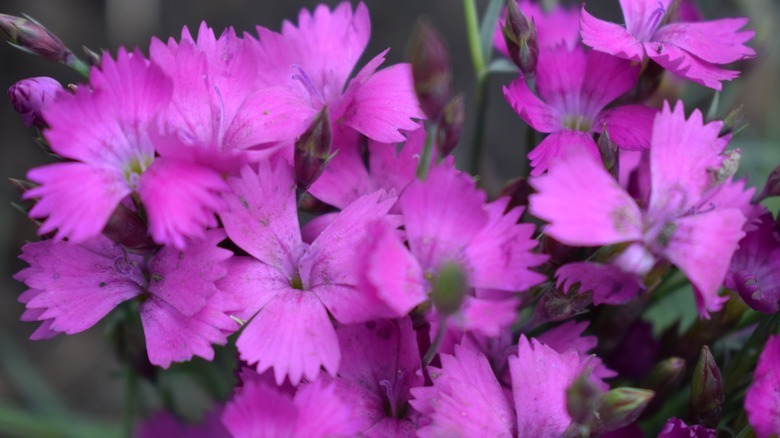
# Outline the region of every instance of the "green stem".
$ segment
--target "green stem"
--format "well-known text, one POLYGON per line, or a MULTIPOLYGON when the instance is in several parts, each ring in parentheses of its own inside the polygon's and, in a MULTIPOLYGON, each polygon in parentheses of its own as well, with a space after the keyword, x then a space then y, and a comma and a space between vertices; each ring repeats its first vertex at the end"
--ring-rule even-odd
POLYGON ((83 61, 79 58, 74 55, 65 63, 70 67, 77 72, 83 76, 88 79, 90 74, 90 66, 83 61))
POLYGON ((423 358, 423 367, 428 366, 436 355, 446 335, 447 331, 447 317, 442 317, 440 321, 437 330, 436 336, 433 342, 425 354, 423 358))
POLYGON ((433 123, 428 129, 424 146, 420 158, 416 172, 417 177, 421 180, 425 180, 429 171, 433 154, 433 148, 438 132, 439 127, 438 123, 433 123))
POLYGON ((475 0, 464 0, 463 3, 469 47, 476 76, 479 78, 483 73, 485 69, 485 63, 484 54, 482 53, 477 10, 475 0))
POLYGON ((477 78, 476 103, 476 111, 477 117, 472 143, 470 166, 470 172, 474 175, 478 174, 480 169, 482 157, 482 141, 487 112, 487 95, 488 75, 487 72, 477 78))

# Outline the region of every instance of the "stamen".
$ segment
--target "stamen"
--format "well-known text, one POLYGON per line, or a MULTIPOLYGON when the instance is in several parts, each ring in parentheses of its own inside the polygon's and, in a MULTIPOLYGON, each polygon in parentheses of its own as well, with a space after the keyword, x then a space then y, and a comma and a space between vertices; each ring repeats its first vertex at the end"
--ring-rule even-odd
MULTIPOLYGON (((313 83, 301 66, 294 64, 290 68, 292 72, 291 78, 300 82, 309 93, 310 97, 315 96, 319 101, 323 105, 325 105, 325 99, 313 83)), ((314 101, 311 102, 314 104, 314 101)))
POLYGON ((380 386, 384 387, 390 409, 390 412, 393 418, 397 418, 397 414, 396 399, 394 391, 394 385, 389 381, 385 379, 379 381, 380 386))

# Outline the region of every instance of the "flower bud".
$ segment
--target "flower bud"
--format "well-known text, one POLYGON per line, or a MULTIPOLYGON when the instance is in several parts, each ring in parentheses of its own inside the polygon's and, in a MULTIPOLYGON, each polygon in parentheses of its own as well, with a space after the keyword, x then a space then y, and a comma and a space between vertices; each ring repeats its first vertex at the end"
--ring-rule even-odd
POLYGON ((716 427, 721 418, 723 409, 724 397, 722 376, 715 360, 710 351, 709 347, 705 345, 702 348, 700 356, 692 376, 691 401, 691 405, 694 416, 698 423, 706 427, 716 427))
POLYGON ((461 93, 452 98, 444 107, 438 132, 438 139, 437 144, 439 151, 439 157, 442 158, 450 154, 459 142, 463 134, 466 116, 465 111, 464 95, 461 93))
POLYGON ((595 436, 621 428, 634 423, 639 417, 654 397, 654 392, 650 390, 626 387, 620 387, 611 390, 604 394, 598 413, 596 417, 598 420, 592 425, 591 429, 595 436))
POLYGON ((407 58, 411 63, 414 82, 415 92, 420 103, 421 108, 429 118, 435 120, 439 117, 450 97, 451 68, 448 50, 444 39, 438 31, 429 20, 422 18, 417 21, 407 50, 407 58))
POLYGON ((524 73, 532 76, 535 72, 539 54, 538 39, 534 22, 527 17, 520 9, 516 1, 510 0, 508 3, 505 24, 502 29, 508 52, 512 60, 519 68, 524 73))
POLYGON ((438 311, 445 316, 454 314, 459 310, 465 298, 468 287, 467 278, 465 272, 459 264, 450 262, 443 265, 440 270, 431 294, 431 298, 438 311))
POLYGON ((136 251, 151 251, 156 247, 148 232, 147 227, 137 214, 120 203, 111 216, 102 233, 111 240, 122 245, 127 248, 136 251))
POLYGON ((758 198, 762 200, 766 198, 780 196, 780 164, 768 175, 764 188, 758 198))
POLYGON ((64 89, 59 82, 54 79, 47 77, 35 77, 22 80, 16 83, 9 88, 7 93, 16 112, 20 114, 26 127, 36 126, 40 128, 47 126, 42 115, 42 110, 45 105, 53 100, 59 91, 64 89))
POLYGON ((329 160, 334 156, 330 154, 332 147, 332 131, 329 113, 326 105, 317 114, 309 127, 299 138, 295 143, 294 162, 296 182, 299 192, 305 192, 317 180, 324 170, 329 160))
POLYGON ((63 42, 39 23, 29 17, 25 18, 2 14, 0 14, 0 29, 4 32, 11 43, 18 48, 22 50, 42 57, 48 60, 56 62, 67 63, 73 58, 73 54, 63 43, 63 42))
POLYGON ((603 392, 595 385, 591 379, 591 370, 586 368, 583 372, 580 373, 572 384, 566 391, 566 403, 567 411, 573 422, 582 425, 587 425, 593 421, 602 402, 603 392))
POLYGON ((674 393, 680 386, 684 377, 686 363, 684 359, 676 357, 671 357, 656 364, 645 379, 642 386, 655 392, 655 396, 649 406, 644 413, 644 417, 657 411, 672 393, 674 393))
POLYGON ((619 164, 618 147, 610 138, 606 126, 603 127, 603 128, 597 144, 599 152, 601 156, 603 164, 606 170, 608 170, 612 176, 616 179, 619 177, 619 164))
POLYGON ((720 134, 722 136, 728 134, 735 136, 745 129, 749 125, 745 122, 744 115, 744 106, 740 105, 735 109, 729 112, 723 120, 723 125, 720 134))

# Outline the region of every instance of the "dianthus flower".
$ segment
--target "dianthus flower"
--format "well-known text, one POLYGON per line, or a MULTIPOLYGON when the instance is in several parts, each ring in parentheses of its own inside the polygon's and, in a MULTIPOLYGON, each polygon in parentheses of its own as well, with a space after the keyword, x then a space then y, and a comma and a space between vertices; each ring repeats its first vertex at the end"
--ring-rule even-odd
POLYGON ((588 13, 583 4, 581 31, 583 42, 596 50, 641 63, 648 57, 671 72, 704 86, 718 90, 722 89, 721 81, 737 78, 740 72, 724 69, 718 66, 755 56, 755 50, 743 44, 754 36, 754 31, 739 31, 747 22, 747 18, 731 18, 701 22, 676 22, 662 25, 673 0, 620 0, 625 20, 625 27, 597 19, 588 13))
POLYGON ((595 51, 586 51, 578 46, 570 49, 564 46, 540 52, 537 68, 537 97, 530 89, 522 76, 503 90, 505 98, 519 116, 536 131, 550 134, 528 154, 532 168, 532 175, 541 175, 555 159, 565 156, 573 149, 583 149, 599 160, 600 155, 592 134, 601 133, 606 127, 610 139, 621 148, 635 150, 648 148, 654 109, 639 105, 625 105, 608 110, 604 109, 608 104, 629 90, 636 84, 640 68, 627 61, 595 51))
POLYGON ((581 246, 599 246, 626 242, 631 244, 613 262, 624 271, 642 276, 649 272, 658 256, 668 260, 685 273, 695 288, 699 313, 703 316, 720 309, 725 299, 718 296, 718 290, 725 277, 731 257, 744 233, 741 228, 745 224, 752 191, 743 191, 741 183, 732 181, 722 173, 723 154, 728 138, 719 137, 722 122, 704 124, 701 113, 696 109, 687 121, 681 103, 672 110, 666 103, 654 122, 650 152, 651 193, 644 212, 631 197, 607 172, 602 166, 588 155, 572 155, 553 164, 548 174, 529 181, 538 192, 529 198, 531 214, 550 222, 544 232, 565 244, 581 246))
POLYGON ((738 292, 743 300, 753 309, 767 313, 773 313, 777 311, 780 298, 780 240, 771 213, 766 213, 760 217, 757 228, 749 232, 740 242, 740 246, 733 256, 730 267, 725 280, 725 286, 738 292))
POLYGON ((745 410, 750 424, 759 438, 766 438, 780 434, 780 373, 778 369, 778 361, 780 361, 780 336, 772 336, 767 342, 760 356, 754 373, 753 382, 748 389, 745 399, 745 410))
POLYGON ((239 316, 251 320, 246 325, 236 343, 242 359, 251 364, 257 363, 258 373, 273 368, 277 383, 281 384, 286 376, 296 386, 303 377, 313 381, 322 366, 333 376, 338 372, 341 351, 329 313, 340 323, 367 321, 373 317, 373 308, 356 288, 358 281, 355 252, 358 244, 365 238, 368 224, 385 218, 395 199, 380 191, 359 198, 339 213, 309 245, 303 242, 297 216, 296 189, 291 166, 284 160, 273 162, 260 162, 258 172, 247 166, 243 168, 239 176, 227 179, 233 192, 225 197, 230 209, 221 215, 225 230, 232 241, 252 257, 233 257, 228 275, 219 286, 244 300, 245 314, 239 316))
POLYGON ((220 229, 207 232, 205 239, 190 243, 184 252, 166 246, 147 261, 141 256, 127 252, 123 247, 100 235, 81 244, 46 240, 25 245, 21 257, 31 265, 14 276, 30 288, 18 298, 28 307, 21 319, 26 321, 41 320, 42 324, 32 339, 49 338, 59 333, 74 334, 90 328, 123 301, 141 297, 140 311, 149 359, 152 364, 168 367, 172 361, 185 361, 196 355, 211 360, 214 354, 210 344, 225 345, 227 336, 239 327, 228 315, 236 309, 232 298, 216 289, 215 281, 224 276, 227 270, 223 263, 232 253, 216 246, 226 236, 220 229))
POLYGON ((284 23, 280 34, 261 27, 257 28, 259 39, 255 45, 256 56, 263 68, 258 70, 258 85, 272 87, 276 96, 273 110, 281 114, 280 123, 289 123, 300 133, 304 131, 319 110, 327 106, 331 120, 352 128, 370 138, 380 142, 391 143, 405 140, 399 130, 414 130, 420 125, 412 119, 423 118, 414 91, 410 64, 398 64, 376 71, 383 61, 386 50, 371 60, 350 81, 349 76, 366 47, 370 33, 370 20, 366 6, 361 2, 353 12, 350 2, 342 2, 332 12, 326 5, 320 5, 311 13, 305 9, 300 12, 297 28, 290 22, 284 23), (302 123, 290 123, 301 119, 302 123))
POLYGON ((44 108, 44 117, 51 128, 43 132, 53 152, 71 161, 48 165, 31 170, 27 175, 30 180, 41 185, 26 192, 25 198, 40 198, 30 212, 32 218, 46 218, 38 232, 44 234, 57 230, 55 240, 67 238, 72 242, 84 242, 98 235, 119 203, 128 195, 135 194, 143 204, 148 217, 150 232, 156 242, 184 247, 186 238, 203 236, 206 227, 216 225, 215 211, 223 205, 217 193, 227 188, 217 171, 191 161, 167 157, 159 142, 164 142, 156 123, 160 114, 170 103, 174 84, 159 66, 146 60, 140 52, 130 54, 121 48, 115 61, 107 54, 103 57, 100 69, 94 68, 90 76, 90 84, 80 86, 74 95, 62 92, 56 100, 44 108))

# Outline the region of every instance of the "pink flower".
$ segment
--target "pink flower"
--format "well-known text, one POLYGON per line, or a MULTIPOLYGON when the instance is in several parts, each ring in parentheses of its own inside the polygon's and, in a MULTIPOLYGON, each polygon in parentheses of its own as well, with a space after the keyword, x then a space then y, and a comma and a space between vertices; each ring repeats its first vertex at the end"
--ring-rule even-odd
MULTIPOLYGON (((751 191, 743 192, 741 184, 721 179, 719 170, 724 160, 722 153, 728 139, 718 137, 721 126, 719 122, 703 124, 702 115, 696 110, 687 121, 681 103, 672 111, 667 104, 654 122, 650 155, 651 192, 646 211, 642 211, 628 193, 589 155, 582 153, 565 158, 553 165, 547 175, 532 179, 530 183, 539 192, 530 197, 530 212, 536 216, 550 222, 544 231, 566 245, 595 246, 632 242, 612 263, 624 271, 643 276, 654 266, 656 257, 662 257, 673 263, 685 273, 694 285, 700 314, 719 310, 726 299, 718 296, 719 287, 725 277, 731 257, 744 233, 742 229, 750 203, 751 191)), ((621 293, 620 300, 629 298, 621 293)))
POLYGON ((754 373, 753 382, 748 389, 745 399, 745 409, 750 424, 759 438, 766 438, 780 434, 780 373, 778 369, 778 362, 780 358, 780 336, 771 336, 767 342, 760 356, 754 373))
POLYGON ((505 198, 485 205, 485 194, 477 190, 470 176, 457 172, 450 161, 433 168, 425 181, 415 180, 406 189, 399 200, 408 244, 408 249, 390 227, 378 227, 372 232, 373 238, 364 244, 364 292, 385 303, 396 316, 404 316, 416 306, 426 301, 435 288, 442 270, 451 265, 465 275, 465 296, 455 298, 462 301, 454 317, 464 328, 479 331, 487 336, 498 336, 500 329, 512 323, 518 303, 515 292, 523 291, 543 280, 543 276, 529 269, 544 262, 545 256, 530 253, 536 242, 532 239, 533 225, 516 223, 523 209, 515 209, 504 215, 508 200, 505 198), (494 295, 485 296, 489 290, 502 291, 494 295))
POLYGON ((700 425, 696 425, 688 426, 683 420, 672 417, 667 422, 659 433, 657 438, 714 438, 718 435, 714 429, 710 429, 700 425))
POLYGON ((46 218, 38 233, 45 234, 58 229, 54 239, 61 240, 66 238, 75 243, 84 242, 100 234, 116 206, 128 195, 136 193, 145 206, 152 236, 156 242, 183 247, 187 237, 203 237, 205 227, 217 225, 213 213, 223 205, 217 193, 227 188, 218 173, 192 162, 156 157, 155 139, 160 140, 155 121, 169 103, 173 88, 172 82, 157 65, 150 63, 138 52, 129 54, 121 48, 115 62, 108 54, 104 55, 100 70, 92 69, 89 86, 81 86, 74 95, 63 93, 60 98, 45 107, 44 116, 50 127, 44 134, 55 153, 71 161, 35 168, 28 173, 28 179, 41 185, 25 193, 25 199, 40 198, 30 212, 32 218, 46 218))
POLYGON ((757 229, 749 232, 739 243, 739 249, 735 252, 729 269, 724 282, 725 286, 738 292, 742 298, 751 308, 766 313, 773 313, 777 311, 780 298, 780 239, 771 213, 766 213, 761 216, 757 229))
POLYGON ((325 384, 321 378, 311 383, 302 385, 292 397, 279 389, 259 380, 246 382, 244 386, 238 389, 231 400, 226 406, 222 415, 222 423, 233 437, 238 438, 273 437, 284 438, 305 437, 320 438, 336 436, 351 436, 359 431, 359 425, 354 419, 350 407, 336 396, 334 384, 325 384))
POLYGON ((646 149, 649 145, 651 127, 655 109, 632 104, 604 111, 605 106, 634 86, 639 73, 639 66, 632 66, 630 62, 593 51, 587 52, 578 46, 571 48, 560 46, 540 52, 537 68, 537 85, 538 97, 531 91, 522 76, 503 90, 505 98, 522 119, 537 131, 551 134, 527 155, 533 168, 532 175, 541 175, 555 159, 568 155, 572 149, 583 149, 599 160, 598 148, 591 134, 602 132, 606 128, 612 141, 622 148, 631 150, 646 149))
POLYGON ((377 320, 359 324, 343 325, 336 329, 342 352, 342 364, 335 382, 336 394, 349 405, 362 424, 361 429, 362 436, 371 437, 403 436, 414 437, 416 429, 414 421, 416 412, 409 407, 410 389, 423 386, 424 380, 420 371, 422 366, 415 333, 410 318, 395 320, 377 320))
POLYGON ((168 412, 162 411, 157 413, 139 425, 133 437, 138 438, 180 437, 197 438, 229 438, 230 436, 220 420, 222 410, 218 408, 207 413, 205 418, 201 424, 191 424, 185 423, 168 412))
POLYGON ((220 216, 230 239, 252 257, 234 257, 228 275, 219 287, 232 291, 243 300, 245 312, 238 317, 250 320, 236 342, 242 359, 251 364, 257 363, 258 373, 273 367, 277 384, 281 384, 287 376, 295 386, 304 378, 314 380, 323 366, 332 376, 338 372, 341 353, 330 314, 340 323, 352 323, 370 320, 376 316, 375 305, 355 289, 359 281, 355 253, 358 244, 366 237, 369 223, 383 220, 395 200, 380 191, 359 198, 336 216, 310 245, 303 242, 298 222, 294 180, 291 166, 282 159, 275 163, 261 162, 257 173, 248 167, 242 169, 240 176, 227 179, 233 192, 225 198, 230 209, 220 216))
POLYGON ((9 88, 8 94, 15 111, 21 116, 25 126, 30 127, 34 125, 40 127, 47 126, 42 114, 43 107, 53 101, 59 92, 64 90, 59 82, 52 78, 48 77, 34 77, 21 80, 17 82, 9 88))
POLYGON ((31 265, 14 276, 30 288, 18 298, 28 307, 21 320, 43 320, 42 328, 32 337, 43 338, 59 333, 74 334, 90 328, 122 302, 138 297, 145 298, 140 305, 141 319, 146 336, 147 352, 152 363, 167 368, 171 362, 189 360, 194 354, 209 360, 213 358, 212 344, 225 344, 227 335, 236 330, 237 326, 227 313, 236 310, 234 301, 227 295, 218 291, 214 283, 227 272, 222 263, 230 256, 230 252, 215 246, 225 237, 222 231, 210 231, 204 240, 191 243, 186 251, 181 252, 170 247, 163 248, 145 264, 142 256, 129 253, 120 246, 100 236, 78 245, 48 240, 25 245, 21 257, 31 265))
POLYGON ((166 44, 154 37, 150 49, 150 59, 173 78, 174 88, 170 106, 162 115, 162 122, 169 133, 177 138, 158 145, 158 152, 163 156, 196 162, 223 172, 235 172, 248 161, 255 161, 268 155, 267 143, 292 138, 289 131, 295 124, 293 118, 280 124, 270 105, 275 96, 264 92, 254 84, 261 65, 256 58, 252 42, 237 37, 233 28, 226 29, 218 39, 211 28, 202 22, 195 39, 184 27, 179 43, 172 38, 166 44))
POLYGON ((300 12, 298 27, 288 22, 283 23, 281 35, 261 27, 257 28, 259 39, 255 44, 258 60, 263 67, 258 72, 259 85, 273 88, 277 94, 272 110, 281 115, 280 121, 299 131, 296 135, 304 131, 314 116, 322 107, 328 106, 331 121, 338 121, 376 141, 391 143, 405 140, 400 130, 414 130, 420 125, 412 119, 424 118, 414 93, 411 70, 409 64, 399 64, 375 71, 383 61, 386 51, 375 57, 349 81, 349 76, 366 47, 370 33, 370 22, 366 6, 361 2, 353 12, 350 2, 342 2, 331 12, 326 5, 320 5, 311 13, 305 9, 300 12))
POLYGON ((672 0, 620 0, 626 23, 625 27, 600 20, 590 15, 582 5, 582 42, 596 50, 637 62, 650 58, 671 72, 707 87, 722 90, 721 81, 735 79, 740 72, 724 69, 718 66, 755 56, 755 50, 743 44, 754 36, 754 31, 739 31, 747 22, 747 18, 731 18, 702 22, 680 22, 661 25, 672 0))

